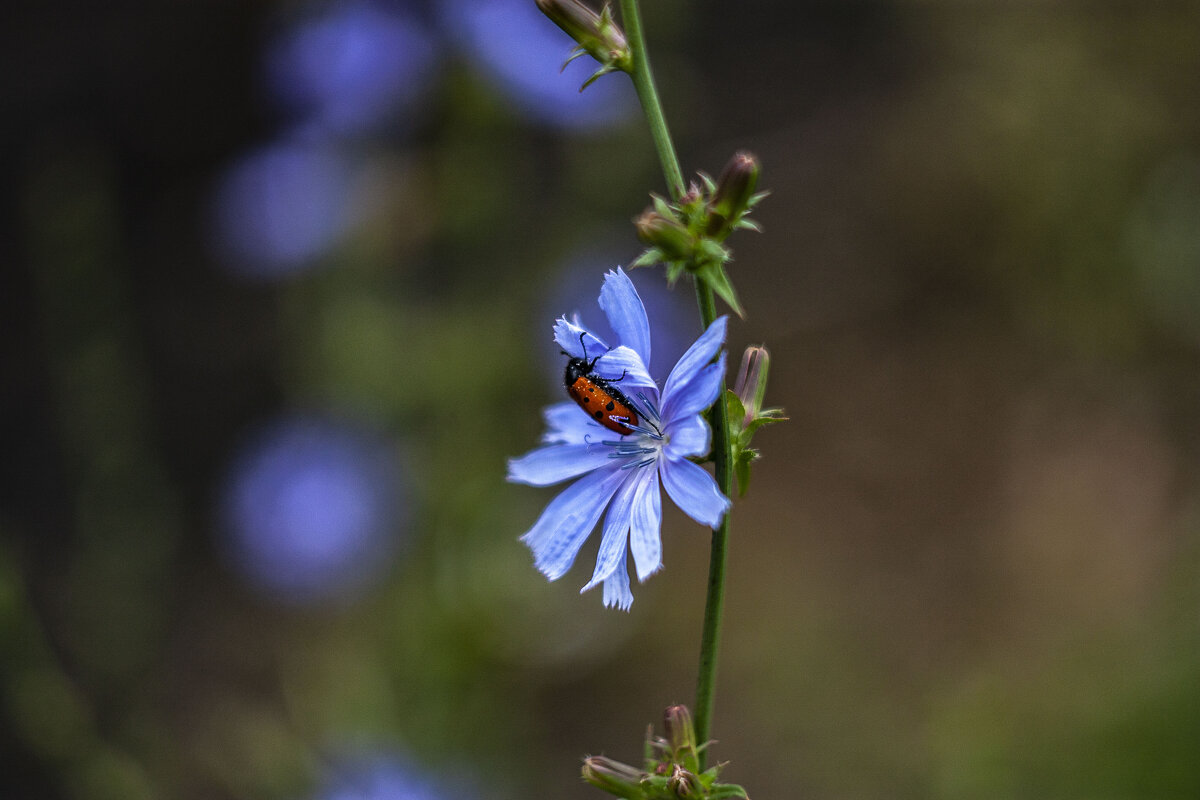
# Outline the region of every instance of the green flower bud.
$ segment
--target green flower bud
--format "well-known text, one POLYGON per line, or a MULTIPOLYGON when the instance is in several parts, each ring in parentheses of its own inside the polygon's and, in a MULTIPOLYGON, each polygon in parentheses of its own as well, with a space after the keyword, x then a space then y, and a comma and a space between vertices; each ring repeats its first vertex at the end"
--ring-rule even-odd
POLYGON ((752 202, 760 171, 760 165, 755 156, 745 151, 738 151, 729 161, 718 178, 716 186, 709 203, 709 218, 706 230, 709 235, 716 235, 723 232, 727 233, 731 227, 748 209, 752 202))
POLYGON ((664 216, 654 209, 647 209, 635 221, 636 232, 641 241, 659 250, 666 261, 684 260, 690 258, 695 249, 695 241, 692 235, 684 225, 675 219, 664 216))
POLYGON ((646 773, 633 767, 602 756, 592 756, 584 760, 582 771, 583 779, 594 786, 616 796, 630 800, 639 800, 644 797, 641 785, 646 773))
POLYGON ((745 416, 742 426, 746 426, 757 417, 762 408, 766 390, 769 367, 769 353, 764 346, 751 346, 745 350, 734 386, 734 390, 745 409, 745 416))
POLYGON ((608 68, 629 71, 631 67, 631 54, 625 35, 613 19, 610 9, 606 6, 602 13, 597 13, 578 0, 536 0, 538 8, 550 19, 579 44, 580 48, 608 68))
POLYGON ((664 730, 666 734, 666 739, 672 751, 677 754, 688 752, 694 753, 696 749, 695 733, 691 716, 687 707, 683 705, 676 705, 667 708, 664 713, 664 730))

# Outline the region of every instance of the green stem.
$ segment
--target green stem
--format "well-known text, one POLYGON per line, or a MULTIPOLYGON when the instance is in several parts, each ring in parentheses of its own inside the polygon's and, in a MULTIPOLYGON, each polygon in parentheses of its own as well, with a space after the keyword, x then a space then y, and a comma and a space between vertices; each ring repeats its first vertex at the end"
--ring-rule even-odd
MULTIPOLYGON (((697 742, 702 744, 710 740, 711 722, 715 696, 715 685, 724 601, 724 584, 731 512, 727 510, 718 528, 712 531, 705 612, 702 632, 695 707, 695 723, 697 742)), ((727 410, 725 381, 723 376, 717 398, 708 415, 713 434, 713 459, 718 486, 726 497, 732 497, 732 463, 727 410)), ((695 282, 698 303, 705 329, 716 319, 715 301, 712 289, 698 278, 695 282)), ((705 768, 707 750, 701 750, 699 754, 701 769, 705 768)))
MULTIPOLYGON (((730 515, 727 511, 720 526, 712 532, 709 574, 698 671, 695 722, 697 741, 702 744, 709 740, 715 693, 716 672, 724 601, 724 582, 730 515)), ((649 125, 672 198, 679 201, 685 190, 683 176, 658 95, 648 59, 637 0, 621 0, 622 20, 631 51, 633 67, 632 78, 649 125)), ((732 462, 728 431, 725 382, 723 377, 717 400, 708 415, 713 434, 713 457, 718 485, 727 498, 732 494, 732 462)), ((698 278, 695 282, 698 303, 704 329, 717 318, 713 290, 698 278)), ((703 749, 699 755, 703 770, 706 758, 703 749)))
POLYGON ((621 0, 622 20, 626 37, 630 47, 633 69, 631 76, 649 125, 651 134, 660 160, 668 188, 673 199, 678 201, 685 191, 684 180, 655 84, 643 35, 638 0, 621 0))

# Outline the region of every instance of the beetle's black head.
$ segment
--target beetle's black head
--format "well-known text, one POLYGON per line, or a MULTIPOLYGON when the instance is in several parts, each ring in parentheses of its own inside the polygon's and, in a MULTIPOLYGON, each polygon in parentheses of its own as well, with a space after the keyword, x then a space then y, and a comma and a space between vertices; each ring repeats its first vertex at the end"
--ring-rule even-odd
POLYGON ((596 363, 602 356, 598 355, 589 360, 587 356, 587 351, 584 339, 586 332, 581 331, 579 338, 583 357, 575 357, 566 351, 560 351, 565 355, 569 356, 565 374, 565 380, 568 385, 573 384, 578 377, 585 376, 590 376, 596 363))
POLYGON ((590 371, 588 363, 584 359, 571 357, 566 364, 565 374, 564 378, 566 385, 570 386, 580 377, 587 375, 590 371))

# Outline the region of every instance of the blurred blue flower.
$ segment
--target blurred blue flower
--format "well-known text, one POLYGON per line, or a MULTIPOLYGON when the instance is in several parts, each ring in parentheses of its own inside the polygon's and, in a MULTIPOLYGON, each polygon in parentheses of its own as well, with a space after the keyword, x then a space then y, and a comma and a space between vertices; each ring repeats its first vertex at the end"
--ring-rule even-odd
POLYGON ((599 66, 590 56, 576 59, 562 71, 562 67, 575 43, 539 11, 532 0, 446 0, 441 5, 446 30, 458 37, 465 55, 476 62, 483 76, 494 81, 520 112, 539 122, 565 128, 585 129, 605 126, 628 119, 637 107, 636 95, 627 76, 620 74, 605 77, 581 93, 579 88, 599 66))
POLYGON ((431 777, 425 772, 411 765, 408 760, 397 756, 372 755, 343 760, 327 778, 324 785, 315 796, 315 800, 469 800, 475 796, 474 792, 464 787, 462 780, 444 781, 431 777))
POLYGON ((618 384, 639 418, 623 436, 601 425, 572 401, 551 405, 544 412, 550 430, 542 436, 544 446, 508 463, 508 480, 543 487, 580 477, 550 503, 534 526, 521 538, 533 552, 536 566, 552 581, 568 572, 582 545, 607 509, 595 570, 583 592, 602 582, 604 605, 628 609, 633 602, 626 563, 631 552, 641 582, 658 570, 661 565, 661 501, 659 480, 677 506, 700 524, 716 527, 730 505, 712 477, 689 458, 708 454, 711 432, 701 413, 716 400, 725 367, 725 353, 711 363, 724 342, 727 317, 718 318, 673 367, 661 391, 648 372, 651 350, 649 322, 643 304, 627 275, 619 268, 607 275, 598 301, 620 343, 612 349, 583 325, 560 317, 555 326, 555 340, 570 357, 594 359, 594 375, 618 384))
POLYGON ((250 154, 231 167, 220 182, 215 193, 214 237, 224 268, 244 277, 277 278, 311 268, 362 216, 356 194, 357 170, 340 152, 326 145, 291 141, 273 144, 250 154))
POLYGON ((400 469, 389 449, 360 431, 315 418, 299 417, 281 419, 252 435, 236 453, 228 474, 222 508, 231 559, 242 574, 253 584, 286 601, 302 603, 351 596, 372 583, 386 569, 398 547, 403 508, 400 469))
POLYGON ((266 82, 271 95, 310 125, 337 135, 358 134, 399 122, 420 98, 427 96, 438 67, 438 43, 429 30, 401 6, 360 0, 325 7, 323 13, 306 19, 271 43, 266 58, 266 82))

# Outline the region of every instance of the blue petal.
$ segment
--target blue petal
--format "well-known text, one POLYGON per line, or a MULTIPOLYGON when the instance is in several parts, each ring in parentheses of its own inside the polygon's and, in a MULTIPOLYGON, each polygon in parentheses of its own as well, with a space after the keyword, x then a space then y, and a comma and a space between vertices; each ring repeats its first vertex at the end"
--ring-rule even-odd
POLYGON ((543 416, 549 429, 542 435, 542 442, 546 444, 587 444, 594 440, 597 434, 601 429, 572 399, 546 407, 543 411, 543 416))
POLYGON ((554 327, 554 338, 563 351, 573 358, 586 358, 590 360, 602 355, 610 349, 599 337, 576 321, 569 320, 564 316, 557 320, 554 327))
POLYGON ((581 546, 597 523, 604 508, 626 475, 618 466, 610 469, 598 469, 581 478, 553 499, 536 523, 521 539, 533 551, 536 567, 552 581, 562 577, 570 568, 581 546))
POLYGON ((642 479, 635 498, 631 516, 630 547, 634 560, 639 581, 644 581, 662 567, 661 522, 661 496, 656 473, 652 470, 643 470, 647 474, 642 479))
POLYGON ((598 445, 576 444, 557 444, 533 450, 521 457, 509 460, 507 479, 512 482, 536 486, 549 486, 576 477, 592 470, 611 463, 610 455, 611 449, 598 445))
MULTIPOLYGON (((609 577, 624 559, 634 502, 641 484, 640 474, 630 475, 614 495, 606 514, 601 543, 597 553, 597 560, 592 579, 581 589, 581 593, 588 590, 609 577)), ((648 470, 636 470, 638 474, 648 470)))
POLYGON ((622 548, 621 558, 616 569, 604 582, 603 595, 603 602, 606 607, 616 607, 625 611, 629 610, 634 599, 630 588, 629 578, 624 556, 625 556, 624 548, 622 548))
POLYGON ((702 368, 711 362, 724 341, 728 316, 722 316, 713 322, 701 336, 683 355, 672 370, 664 386, 664 397, 670 397, 679 387, 688 384, 702 368))
POLYGON ((685 459, 664 458, 659 460, 660 474, 667 492, 678 507, 694 520, 711 528, 716 528, 731 502, 722 495, 714 479, 704 469, 685 459))
POLYGON ((667 457, 677 459, 706 455, 709 451, 711 442, 711 429, 705 420, 698 414, 693 414, 672 421, 664 432, 668 440, 663 452, 667 457))
POLYGON ((697 414, 711 406, 717 398, 726 369, 726 356, 722 351, 716 362, 701 369, 694 378, 685 384, 676 384, 671 394, 664 396, 662 414, 664 419, 671 420, 697 414))
MULTIPOLYGON (((657 394, 657 384, 649 374, 640 356, 632 348, 621 346, 608 351, 595 365, 595 374, 611 382, 617 382, 619 388, 624 391, 626 387, 636 386, 652 388, 657 394)), ((627 396, 631 392, 626 391, 627 396)))
POLYGON ((650 363, 651 345, 649 323, 644 306, 632 282, 619 266, 615 271, 607 272, 599 299, 599 303, 620 343, 634 350, 648 369, 650 363))

